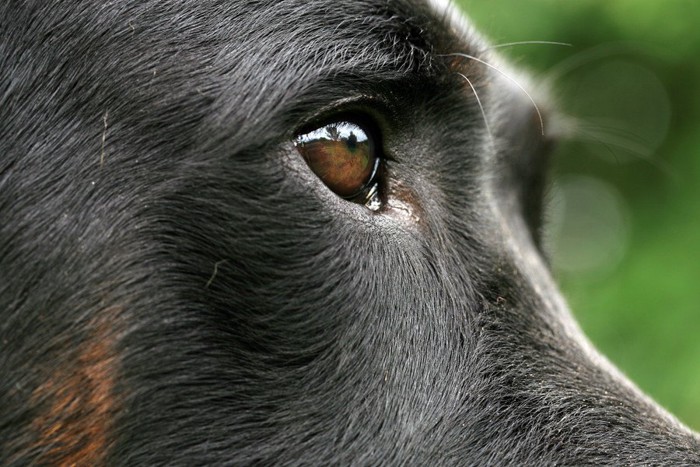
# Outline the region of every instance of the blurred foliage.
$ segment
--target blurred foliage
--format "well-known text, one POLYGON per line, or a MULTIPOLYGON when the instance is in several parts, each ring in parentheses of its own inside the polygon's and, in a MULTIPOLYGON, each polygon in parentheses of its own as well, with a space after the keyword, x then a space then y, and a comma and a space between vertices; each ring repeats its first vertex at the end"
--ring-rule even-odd
MULTIPOLYGON (((596 205, 598 198, 579 197, 564 216, 575 216, 567 232, 585 232, 584 225, 596 234, 595 214, 605 210, 627 227, 617 229, 616 244, 624 245, 620 256, 598 267, 568 270, 557 266, 557 258, 576 258, 568 249, 596 247, 582 237, 553 240, 555 273, 581 325, 593 342, 644 390, 694 429, 700 429, 700 284, 700 137, 700 3, 695 0, 619 0, 612 2, 581 0, 567 2, 551 0, 458 0, 462 8, 493 44, 521 41, 553 41, 569 43, 572 47, 537 44, 503 47, 500 52, 534 75, 533 84, 555 81, 551 86, 559 108, 580 124, 578 141, 563 143, 555 155, 555 181, 583 180, 588 182, 564 186, 599 186, 606 193, 602 200, 613 199, 608 210, 596 205), (575 217, 584 211, 594 217, 575 217)), ((598 227, 609 221, 600 218, 598 227)))

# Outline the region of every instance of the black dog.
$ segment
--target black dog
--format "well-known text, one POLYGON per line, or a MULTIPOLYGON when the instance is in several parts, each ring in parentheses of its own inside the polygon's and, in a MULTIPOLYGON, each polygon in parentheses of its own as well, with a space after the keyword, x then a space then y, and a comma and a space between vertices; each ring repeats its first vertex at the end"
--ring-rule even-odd
POLYGON ((553 140, 547 120, 490 49, 449 8, 416 0, 104 1, 42 2, 5 0, 0 11, 0 463, 81 465, 310 464, 400 465, 503 464, 700 464, 699 438, 645 397, 590 346, 578 329, 550 277, 540 251, 541 203, 548 148, 553 140))

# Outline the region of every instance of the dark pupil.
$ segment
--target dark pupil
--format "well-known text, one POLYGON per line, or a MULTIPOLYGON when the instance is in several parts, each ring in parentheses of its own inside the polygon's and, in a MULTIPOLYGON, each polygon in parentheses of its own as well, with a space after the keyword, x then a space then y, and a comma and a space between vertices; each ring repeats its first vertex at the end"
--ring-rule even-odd
POLYGON ((350 198, 357 196, 371 180, 375 164, 375 157, 373 143, 362 128, 352 122, 339 122, 329 124, 307 133, 298 136, 295 141, 295 145, 314 173, 333 191, 340 196, 350 198))
POLYGON ((349 147, 347 148, 354 152, 358 144, 357 137, 355 134, 351 132, 347 140, 347 145, 349 147))

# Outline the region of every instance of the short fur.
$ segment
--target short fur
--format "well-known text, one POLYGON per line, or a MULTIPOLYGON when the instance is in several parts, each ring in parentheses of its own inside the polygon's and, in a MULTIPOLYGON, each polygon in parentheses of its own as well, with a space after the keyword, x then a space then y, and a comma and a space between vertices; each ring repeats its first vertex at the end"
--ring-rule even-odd
POLYGON ((0 10, 0 464, 208 464, 309 465, 700 464, 699 438, 644 396, 593 349, 579 331, 551 279, 539 248, 542 187, 550 138, 542 136, 539 120, 527 96, 500 73, 463 53, 506 69, 484 42, 449 8, 416 0, 104 1, 56 1, 4 0, 0 10), (386 157, 382 178, 383 207, 377 212, 336 197, 307 167, 291 143, 296 130, 348 110, 368 115, 380 126, 386 157))

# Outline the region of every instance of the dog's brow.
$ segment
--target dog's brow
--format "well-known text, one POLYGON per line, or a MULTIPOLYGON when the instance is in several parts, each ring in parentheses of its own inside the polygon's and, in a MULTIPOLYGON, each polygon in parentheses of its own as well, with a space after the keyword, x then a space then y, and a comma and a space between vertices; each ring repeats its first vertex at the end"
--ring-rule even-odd
MULTIPOLYGON (((299 102, 298 96, 311 99, 317 107, 319 95, 329 102, 355 92, 364 93, 370 83, 397 83, 407 79, 415 83, 422 78, 445 77, 445 71, 461 72, 478 87, 487 73, 485 67, 475 65, 473 60, 447 56, 458 52, 478 56, 480 50, 485 50, 484 43, 457 9, 447 4, 395 0, 390 2, 376 2, 369 8, 364 3, 340 2, 333 10, 321 12, 310 8, 295 10, 286 15, 276 15, 279 21, 264 25, 242 24, 243 28, 263 27, 268 30, 263 39, 244 47, 251 56, 243 63, 239 59, 240 44, 227 46, 216 60, 226 67, 232 62, 242 64, 226 74, 226 83, 221 88, 238 90, 235 94, 225 93, 221 103, 222 121, 227 121, 225 128, 243 132, 243 127, 257 119, 266 120, 271 115, 299 102), (241 106, 251 109, 240 125, 231 124, 229 116, 236 116, 241 106)), ((260 37, 252 31, 242 37, 260 37)))

